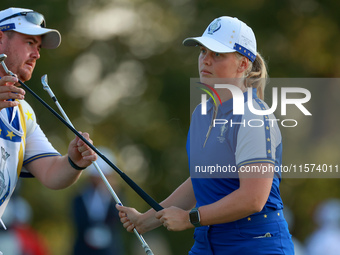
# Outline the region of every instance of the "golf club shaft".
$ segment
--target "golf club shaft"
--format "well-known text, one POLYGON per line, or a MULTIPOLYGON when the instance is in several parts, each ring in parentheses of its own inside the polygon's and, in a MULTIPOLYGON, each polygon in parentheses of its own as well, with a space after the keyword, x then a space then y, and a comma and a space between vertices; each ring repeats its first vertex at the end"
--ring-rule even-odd
POLYGON ((0 223, 4 230, 7 230, 7 228, 3 222, 1 218, 0 219, 0 223))
MULTIPOLYGON (((120 200, 116 194, 112 187, 103 173, 96 161, 93 161, 92 163, 94 167, 95 167, 104 183, 109 191, 113 197, 117 204, 122 204, 120 200)), ((75 127, 74 126, 68 117, 58 101, 55 96, 55 100, 53 100, 57 106, 59 110, 62 114, 65 120, 73 127, 75 127)), ((48 87, 49 89, 51 88, 49 87, 48 87)))
MULTIPOLYGON (((120 205, 123 205, 119 198, 103 173, 96 161, 91 162, 93 165, 97 170, 103 181, 113 197, 116 203, 120 205)), ((46 82, 44 85, 44 89, 48 92, 52 99, 55 103, 62 114, 65 120, 73 127, 74 127, 72 123, 63 109, 57 99, 54 95, 51 89, 46 82)), ((137 237, 141 243, 147 255, 148 254, 153 255, 153 253, 148 245, 142 236, 138 232, 134 227, 134 233, 137 237)))
POLYGON ((65 125, 77 136, 95 152, 109 165, 117 172, 130 187, 135 190, 135 192, 143 198, 151 207, 157 211, 164 209, 151 197, 142 189, 131 179, 115 165, 108 159, 93 145, 86 139, 73 127, 68 123, 52 108, 44 101, 33 91, 26 85, 22 82, 19 79, 19 83, 27 90, 41 103, 55 116, 65 125))
MULTIPOLYGON (((121 177, 139 196, 154 209, 158 212, 164 208, 161 206, 150 196, 142 189, 130 178, 115 165, 107 158, 93 145, 88 141, 75 129, 68 123, 52 108, 44 101, 32 90, 26 85, 18 79, 18 82, 27 90, 42 104, 56 117, 66 126, 78 137, 96 153, 100 157, 118 173, 121 177)), ((7 57, 5 54, 1 54, 2 58, 0 60, 3 67, 7 74, 15 77, 17 76, 8 70, 3 60, 7 57)))

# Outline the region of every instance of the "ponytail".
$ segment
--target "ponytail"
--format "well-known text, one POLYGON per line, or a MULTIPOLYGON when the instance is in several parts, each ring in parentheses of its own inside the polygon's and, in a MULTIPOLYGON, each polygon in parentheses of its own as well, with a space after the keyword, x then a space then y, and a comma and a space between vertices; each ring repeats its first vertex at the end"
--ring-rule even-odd
POLYGON ((257 95, 260 99, 264 100, 264 92, 267 81, 268 76, 266 63, 262 57, 258 52, 256 58, 253 63, 249 62, 250 63, 248 70, 245 72, 249 75, 246 76, 245 83, 246 87, 252 87, 257 89, 257 95))

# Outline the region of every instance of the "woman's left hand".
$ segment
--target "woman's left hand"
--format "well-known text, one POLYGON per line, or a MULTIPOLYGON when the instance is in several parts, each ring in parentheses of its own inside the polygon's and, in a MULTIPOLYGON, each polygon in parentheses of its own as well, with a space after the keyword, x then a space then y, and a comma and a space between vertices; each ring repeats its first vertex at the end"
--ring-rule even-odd
POLYGON ((189 218, 189 212, 174 206, 171 206, 171 207, 163 209, 155 214, 156 218, 159 219, 163 226, 167 228, 167 230, 172 231, 180 231, 195 227, 190 223, 189 218))

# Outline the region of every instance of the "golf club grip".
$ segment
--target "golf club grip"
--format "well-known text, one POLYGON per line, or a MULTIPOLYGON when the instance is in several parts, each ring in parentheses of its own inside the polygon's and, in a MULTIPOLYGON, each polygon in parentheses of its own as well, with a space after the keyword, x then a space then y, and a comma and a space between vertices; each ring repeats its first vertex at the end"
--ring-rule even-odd
POLYGON ((99 156, 110 166, 114 169, 129 186, 146 202, 151 206, 154 210, 159 211, 163 209, 163 207, 159 205, 156 201, 141 188, 128 176, 122 171, 114 164, 108 159, 102 153, 96 149, 97 150, 94 150, 97 154, 99 156))
POLYGON ((128 176, 122 171, 114 164, 104 155, 99 151, 92 145, 95 149, 93 149, 97 154, 100 157, 119 174, 124 181, 138 194, 141 198, 151 206, 154 210, 159 211, 163 209, 163 207, 159 205, 156 201, 141 188, 128 176))
POLYGON ((65 125, 78 137, 95 152, 118 173, 127 184, 146 202, 154 209, 158 211, 163 209, 157 202, 142 189, 124 173, 116 166, 101 153, 99 151, 96 147, 87 140, 71 125, 67 122, 52 108, 44 101, 32 90, 25 84, 21 81, 19 79, 19 83, 27 90, 41 103, 56 117, 65 125))
POLYGON ((159 211, 163 209, 163 207, 159 204, 142 189, 130 178, 123 172, 122 171, 120 175, 121 177, 121 178, 125 180, 125 181, 140 197, 151 206, 154 210, 159 211))

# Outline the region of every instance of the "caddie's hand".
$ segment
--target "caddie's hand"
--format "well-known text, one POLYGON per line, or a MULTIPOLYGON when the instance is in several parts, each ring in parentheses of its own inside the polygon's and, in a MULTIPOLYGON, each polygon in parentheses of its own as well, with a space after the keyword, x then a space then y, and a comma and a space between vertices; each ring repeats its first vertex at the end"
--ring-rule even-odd
POLYGON ((25 92, 26 91, 16 86, 15 84, 18 84, 18 78, 11 76, 2 76, 0 80, 0 109, 17 106, 20 103, 17 101, 8 101, 6 100, 13 99, 24 99, 25 92))
MULTIPOLYGON (((97 160, 97 154, 83 141, 78 137, 76 135, 76 138, 70 142, 68 150, 68 155, 70 158, 74 163, 75 164, 80 167, 85 167, 89 166, 92 162, 93 161, 97 160)), ((93 144, 93 141, 89 138, 89 134, 85 133, 79 132, 84 138, 92 144, 93 144)))

